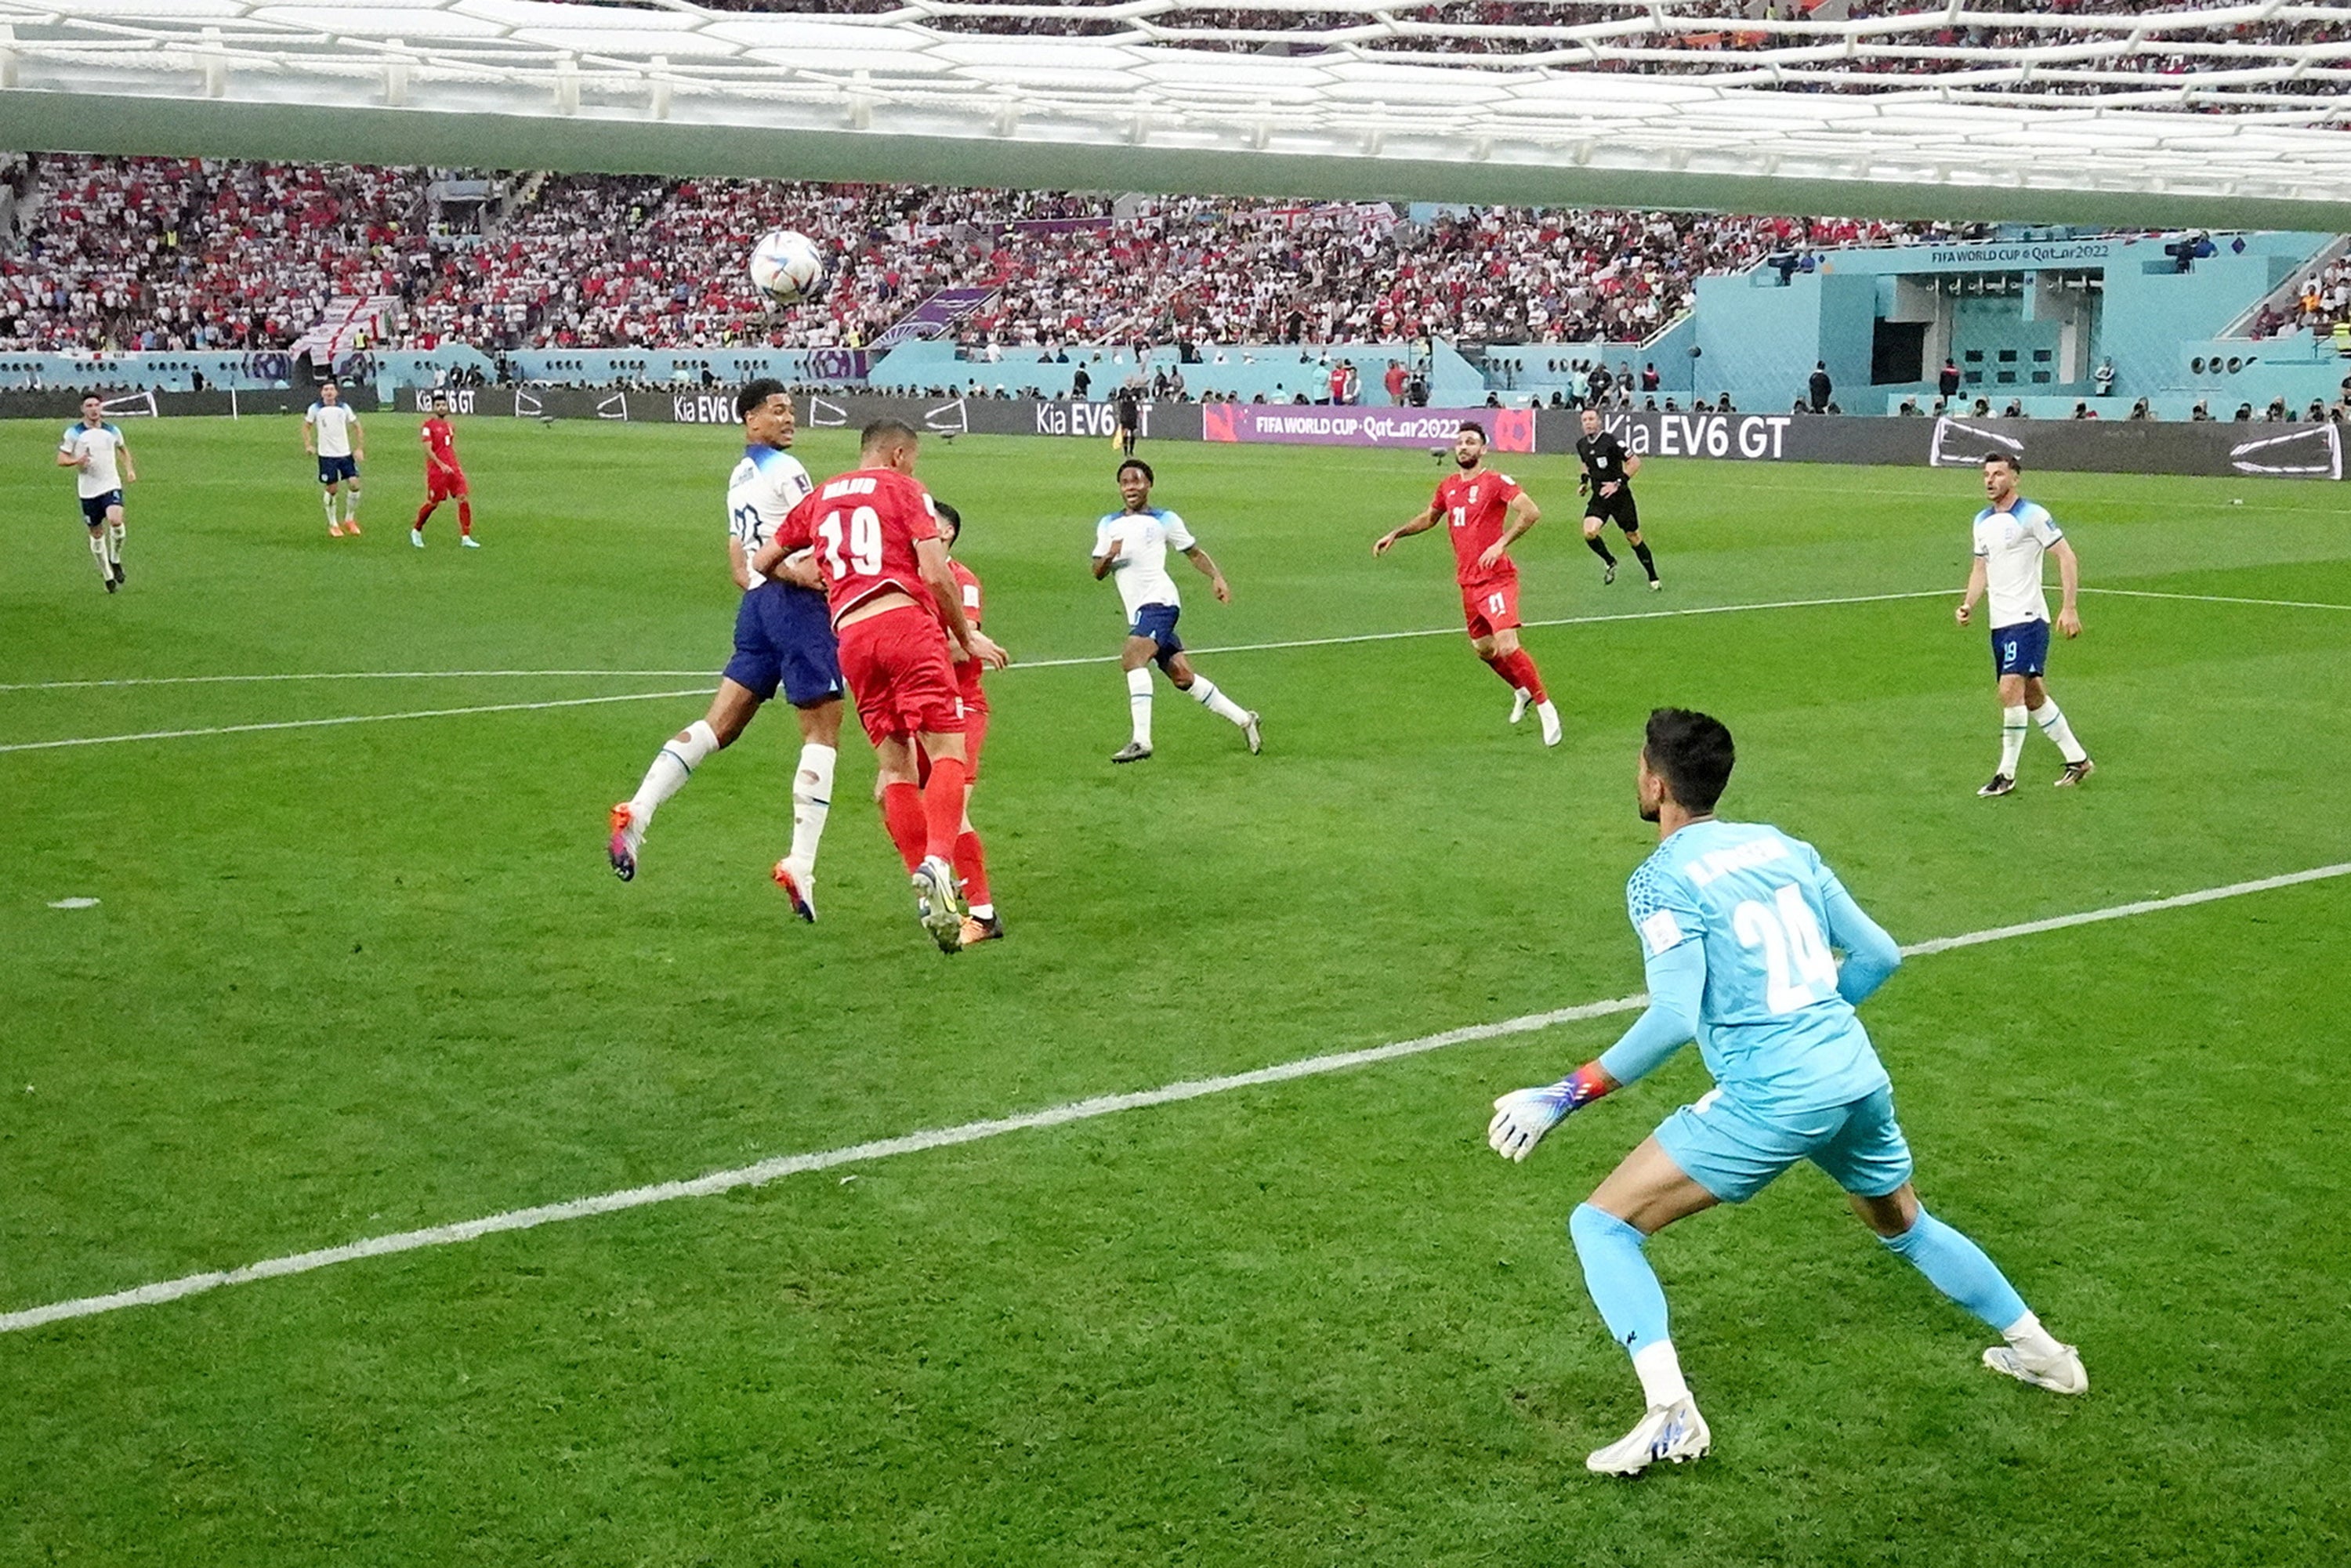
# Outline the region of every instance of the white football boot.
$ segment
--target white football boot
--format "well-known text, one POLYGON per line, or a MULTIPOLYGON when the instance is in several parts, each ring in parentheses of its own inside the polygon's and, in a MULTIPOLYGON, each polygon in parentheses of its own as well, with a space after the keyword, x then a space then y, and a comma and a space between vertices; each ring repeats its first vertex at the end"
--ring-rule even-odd
POLYGON ((2085 1394, 2089 1386, 2086 1373, 2075 1346, 2059 1344, 2060 1355, 2051 1358, 2031 1356, 2014 1347, 2005 1344, 1986 1348, 1981 1360, 1988 1368, 2032 1385, 2066 1396, 2085 1394))
POLYGON ((1541 723, 1543 744, 1548 747, 1554 747, 1561 744, 1563 735, 1563 728, 1561 717, 1554 705, 1547 700, 1534 706, 1534 710, 1541 723))
POLYGON ((1704 1457, 1710 1449, 1710 1432, 1691 1398, 1685 1398, 1670 1406, 1652 1407, 1625 1437, 1587 1456, 1587 1469, 1595 1474, 1633 1476, 1656 1462, 1680 1463, 1704 1457))
POLYGON ((1508 722, 1512 726, 1520 725, 1532 702, 1530 695, 1524 688, 1514 688, 1514 698, 1508 722))

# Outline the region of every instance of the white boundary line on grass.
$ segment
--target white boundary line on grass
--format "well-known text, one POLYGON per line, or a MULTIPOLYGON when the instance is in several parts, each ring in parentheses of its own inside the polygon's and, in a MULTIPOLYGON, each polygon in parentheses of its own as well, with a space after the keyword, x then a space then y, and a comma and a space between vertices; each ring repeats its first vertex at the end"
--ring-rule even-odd
POLYGON ((485 669, 434 671, 374 671, 249 674, 227 674, 78 679, 0 685, 0 693, 33 692, 194 685, 439 679, 594 677, 678 678, 705 676, 708 672, 697 670, 551 669, 485 669))
POLYGON ((553 709, 707 695, 706 685, 685 689, 584 697, 256 723, 0 744, 1 754, 134 742, 334 727, 469 715, 553 709))
MULTIPOLYGON (((780 1156, 703 1176, 497 1213, 476 1219, 385 1235, 260 1261, 238 1269, 189 1275, 117 1291, 0 1313, 0 1334, 175 1300, 225 1287, 305 1273, 361 1260, 463 1243, 476 1239, 767 1184, 789 1176, 964 1145, 1020 1131, 1047 1128, 1263 1085, 1301 1079, 1641 1009, 1648 998, 1634 995, 1457 1029, 1371 1048, 1321 1055, 1220 1077, 1180 1082, 1144 1091, 1092 1097, 1022 1113, 930 1129, 828 1150, 780 1156)), ((2178 894, 1918 942, 1901 948, 1905 956, 1919 956, 2351 875, 2349 862, 2178 894)))
POLYGON ((2351 611, 2351 604, 2189 593, 2173 591, 2101 587, 2085 587, 2081 592, 2161 600, 2267 607, 2342 611, 2351 611))

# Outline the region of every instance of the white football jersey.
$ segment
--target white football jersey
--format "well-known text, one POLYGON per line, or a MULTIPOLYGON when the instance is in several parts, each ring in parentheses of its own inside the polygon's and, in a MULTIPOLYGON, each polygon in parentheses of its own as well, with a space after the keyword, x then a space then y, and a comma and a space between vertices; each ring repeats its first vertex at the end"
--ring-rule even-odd
POLYGON ((793 508, 814 489, 805 466, 785 451, 763 445, 751 445, 731 473, 727 497, 729 534, 741 543, 747 559, 756 555, 793 508))
POLYGON ((1098 559, 1111 554, 1113 539, 1119 544, 1113 574, 1130 623, 1144 604, 1180 605, 1180 596, 1165 562, 1169 547, 1184 552, 1196 548, 1196 541, 1179 515, 1165 508, 1153 508, 1141 513, 1116 512, 1102 516, 1098 524, 1093 557, 1098 559))
POLYGON ((79 422, 66 428, 59 448, 61 454, 89 460, 89 467, 77 473, 78 496, 86 499, 103 496, 122 488, 118 459, 125 439, 118 427, 103 422, 95 427, 79 422))
POLYGON ((331 405, 316 402, 306 413, 305 420, 315 430, 317 455, 325 457, 349 457, 353 452, 351 431, 358 419, 357 412, 340 402, 331 405))
POLYGON ((2006 512, 1986 507, 1978 514, 1973 526, 1973 554, 1985 561, 1991 627, 1997 628, 2051 619, 2043 587, 2043 553, 2064 537, 2046 509, 2018 496, 2006 512))

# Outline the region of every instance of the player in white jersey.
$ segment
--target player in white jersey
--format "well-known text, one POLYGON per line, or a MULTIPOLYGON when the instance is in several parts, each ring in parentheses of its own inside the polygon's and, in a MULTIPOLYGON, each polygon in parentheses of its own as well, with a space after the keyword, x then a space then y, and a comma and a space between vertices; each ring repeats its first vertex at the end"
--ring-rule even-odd
POLYGON ((316 458, 329 536, 360 535, 358 515, 360 493, 359 464, 364 460, 364 436, 357 412, 340 402, 339 384, 330 379, 319 383, 318 399, 304 415, 303 431, 305 453, 316 458), (337 496, 343 497, 342 516, 338 520, 337 496))
POLYGON ((1219 570, 1176 512, 1148 505, 1155 476, 1148 464, 1130 456, 1116 470, 1124 507, 1100 518, 1091 568, 1097 581, 1113 572, 1130 627, 1121 659, 1130 696, 1131 740, 1110 759, 1120 765, 1151 758, 1153 691, 1148 664, 1155 662, 1177 689, 1242 729, 1251 755, 1262 749, 1259 714, 1241 708, 1192 667, 1176 630, 1181 599, 1165 562, 1171 545, 1210 580, 1212 595, 1220 602, 1230 602, 1230 588, 1219 570))
MULTIPOLYGON (((746 384, 736 400, 747 445, 729 480, 727 554, 731 576, 744 591, 737 617, 734 651, 706 716, 671 738, 658 753, 634 797, 611 809, 609 858, 617 876, 632 881, 643 836, 659 805, 677 791, 703 758, 732 743, 779 686, 797 714, 803 742, 792 786, 794 813, 791 849, 772 873, 801 919, 814 922, 813 883, 816 858, 832 790, 844 689, 825 594, 813 585, 813 576, 770 579, 757 572, 752 561, 785 517, 814 487, 803 465, 787 453, 797 431, 792 399, 780 382, 764 377, 746 384)), ((788 572, 809 565, 805 551, 779 568, 788 572)))
POLYGON ((106 591, 116 592, 124 581, 120 553, 125 535, 123 486, 138 478, 126 438, 120 428, 104 420, 102 400, 92 394, 82 399, 80 421, 66 428, 57 452, 57 465, 77 469, 77 490, 93 558, 106 591))
POLYGON ((2002 708, 2001 752, 1997 772, 1977 793, 1992 798, 2012 792, 2029 717, 2060 749, 2065 764, 2056 787, 2074 787, 2095 771, 2095 765, 2045 688, 2043 678, 2051 621, 2043 584, 2043 555, 2053 554, 2058 562, 2063 598, 2055 626, 2068 640, 2080 635, 2078 559, 2047 510, 2018 494, 2019 466, 2016 457, 2001 451, 1983 459, 1984 487, 1991 504, 1978 513, 1973 525, 1973 566, 1955 618, 1962 628, 1970 623, 1976 602, 1987 595, 1999 698, 2002 708))

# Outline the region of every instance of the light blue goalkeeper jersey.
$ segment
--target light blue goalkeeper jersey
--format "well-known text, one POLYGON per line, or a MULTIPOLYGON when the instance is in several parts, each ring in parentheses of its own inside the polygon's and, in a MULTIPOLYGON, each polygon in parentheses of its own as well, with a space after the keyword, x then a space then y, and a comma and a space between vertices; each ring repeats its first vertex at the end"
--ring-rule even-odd
POLYGON ((1723 1093, 1759 1112, 1812 1110, 1850 1103, 1888 1086, 1888 1077, 1852 1006, 1839 994, 1835 948, 1889 944, 1868 922, 1812 847, 1763 824, 1701 821, 1677 830, 1637 869, 1627 883, 1628 912, 1650 961, 1689 943, 1701 943, 1706 974, 1696 1034, 1706 1064, 1723 1093), (1840 935, 1838 909, 1853 912, 1843 923, 1855 928, 1840 935))

